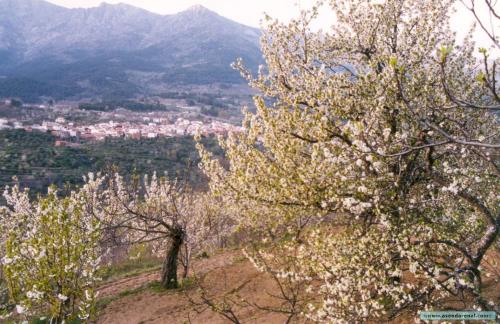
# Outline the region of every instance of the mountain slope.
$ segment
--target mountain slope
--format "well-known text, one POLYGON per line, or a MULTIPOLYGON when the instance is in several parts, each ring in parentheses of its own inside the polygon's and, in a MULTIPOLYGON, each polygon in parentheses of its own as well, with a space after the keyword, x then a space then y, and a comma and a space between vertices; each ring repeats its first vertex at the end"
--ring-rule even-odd
POLYGON ((98 7, 86 9, 69 9, 57 6, 41 0, 0 0, 0 96, 18 96, 33 100, 40 96, 48 96, 59 98, 95 96, 121 96, 158 91, 173 85, 183 85, 243 82, 238 73, 230 68, 230 63, 242 56, 250 67, 256 67, 261 61, 259 43, 260 31, 229 20, 201 6, 195 6, 179 14, 162 16, 124 4, 113 5, 103 4, 98 7))

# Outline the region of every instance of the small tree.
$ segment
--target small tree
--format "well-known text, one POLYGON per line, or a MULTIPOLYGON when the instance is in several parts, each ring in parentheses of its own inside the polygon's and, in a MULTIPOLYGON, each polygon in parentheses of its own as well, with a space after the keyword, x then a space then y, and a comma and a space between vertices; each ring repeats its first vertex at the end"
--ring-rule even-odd
POLYGON ((67 197, 59 198, 55 189, 50 187, 46 197, 40 197, 34 201, 30 201, 27 190, 21 192, 17 186, 3 193, 8 205, 1 210, 0 225, 2 236, 1 246, 3 253, 1 263, 8 289, 11 304, 15 305, 15 310, 19 315, 28 319, 34 315, 46 315, 52 323, 59 323, 78 318, 86 321, 92 314, 95 296, 96 275, 100 265, 101 251, 99 243, 101 236, 101 230, 99 222, 86 212, 81 191, 73 192, 67 197))
POLYGON ((10 100, 10 104, 12 107, 16 107, 17 108, 23 106, 23 102, 19 99, 14 98, 10 100))
POLYGON ((188 222, 183 223, 187 234, 186 234, 183 250, 180 261, 184 269, 182 277, 187 278, 189 271, 191 257, 199 253, 210 253, 214 250, 226 247, 228 238, 234 233, 235 223, 231 216, 229 208, 223 204, 222 200, 204 192, 193 193, 193 205, 192 214, 188 222))
POLYGON ((178 288, 178 282, 177 271, 180 251, 182 246, 186 246, 185 274, 186 276, 191 252, 196 246, 200 246, 207 239, 210 228, 210 223, 206 221, 203 200, 203 195, 192 192, 187 186, 175 180, 171 181, 166 177, 157 177, 155 173, 150 179, 147 175, 141 180, 137 177, 127 183, 122 176, 116 174, 111 177, 91 177, 87 180, 87 184, 94 189, 88 192, 88 204, 96 218, 102 222, 106 232, 114 241, 127 244, 150 243, 156 254, 161 254, 164 258, 161 274, 161 284, 166 288, 178 288))

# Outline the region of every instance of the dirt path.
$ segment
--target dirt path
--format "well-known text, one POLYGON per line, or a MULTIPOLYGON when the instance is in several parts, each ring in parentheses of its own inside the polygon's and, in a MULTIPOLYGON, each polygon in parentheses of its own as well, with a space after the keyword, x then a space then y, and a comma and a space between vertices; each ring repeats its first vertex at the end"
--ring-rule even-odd
POLYGON ((159 279, 159 273, 157 269, 153 271, 144 273, 134 276, 117 280, 104 285, 99 288, 99 298, 103 298, 107 297, 116 296, 125 291, 126 291, 138 288, 149 282, 152 282, 159 279))
MULTIPOLYGON (((118 323, 122 324, 151 323, 200 323, 206 324, 217 323, 229 323, 219 315, 207 309, 199 308, 195 309, 188 297, 196 299, 199 294, 195 286, 184 290, 157 292, 147 289, 141 290, 119 298, 109 304, 100 314, 97 323, 118 323)), ((215 296, 221 296, 229 291, 240 293, 249 299, 253 298, 261 302, 268 302, 273 298, 265 293, 269 289, 274 290, 273 282, 258 273, 250 263, 243 258, 239 252, 229 252, 206 259, 198 260, 193 264, 193 269, 198 276, 204 276, 204 288, 215 296)), ((116 296, 144 286, 148 283, 159 279, 158 270, 123 279, 102 286, 100 290, 100 298, 116 296)), ((238 314, 247 323, 282 323, 284 318, 280 315, 240 308, 238 314)))

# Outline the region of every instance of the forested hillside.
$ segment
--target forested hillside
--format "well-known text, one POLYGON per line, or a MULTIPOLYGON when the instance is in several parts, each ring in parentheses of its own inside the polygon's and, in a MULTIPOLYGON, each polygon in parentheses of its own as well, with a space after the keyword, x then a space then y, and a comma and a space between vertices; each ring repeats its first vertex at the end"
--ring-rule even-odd
MULTIPOLYGON (((100 142, 90 142, 79 144, 75 147, 55 146, 57 139, 48 133, 0 130, 0 187, 14 183, 12 177, 16 176, 22 187, 29 187, 33 193, 45 192, 48 185, 55 184, 60 187, 66 184, 76 185, 83 182, 82 176, 89 172, 110 171, 115 167, 118 172, 130 175, 133 172, 140 174, 147 174, 168 172, 171 177, 182 177, 189 176, 190 182, 194 185, 205 185, 201 172, 196 168, 199 158, 192 137, 164 138, 134 140, 124 139, 110 139, 100 142)), ((213 149, 216 154, 222 154, 215 140, 207 138, 204 142, 213 149)))

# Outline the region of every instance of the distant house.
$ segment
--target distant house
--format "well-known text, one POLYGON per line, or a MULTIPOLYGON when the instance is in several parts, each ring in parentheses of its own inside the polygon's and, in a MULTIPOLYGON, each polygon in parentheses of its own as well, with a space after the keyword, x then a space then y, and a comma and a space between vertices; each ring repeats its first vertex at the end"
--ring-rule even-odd
POLYGON ((129 129, 127 134, 129 138, 136 139, 140 139, 141 137, 141 130, 139 129, 129 129))
POLYGON ((95 139, 95 136, 90 133, 85 133, 81 134, 81 137, 82 139, 93 140, 95 139))
POLYGON ((67 141, 58 140, 55 142, 55 146, 58 147, 78 147, 82 145, 78 143, 67 142, 67 141))

